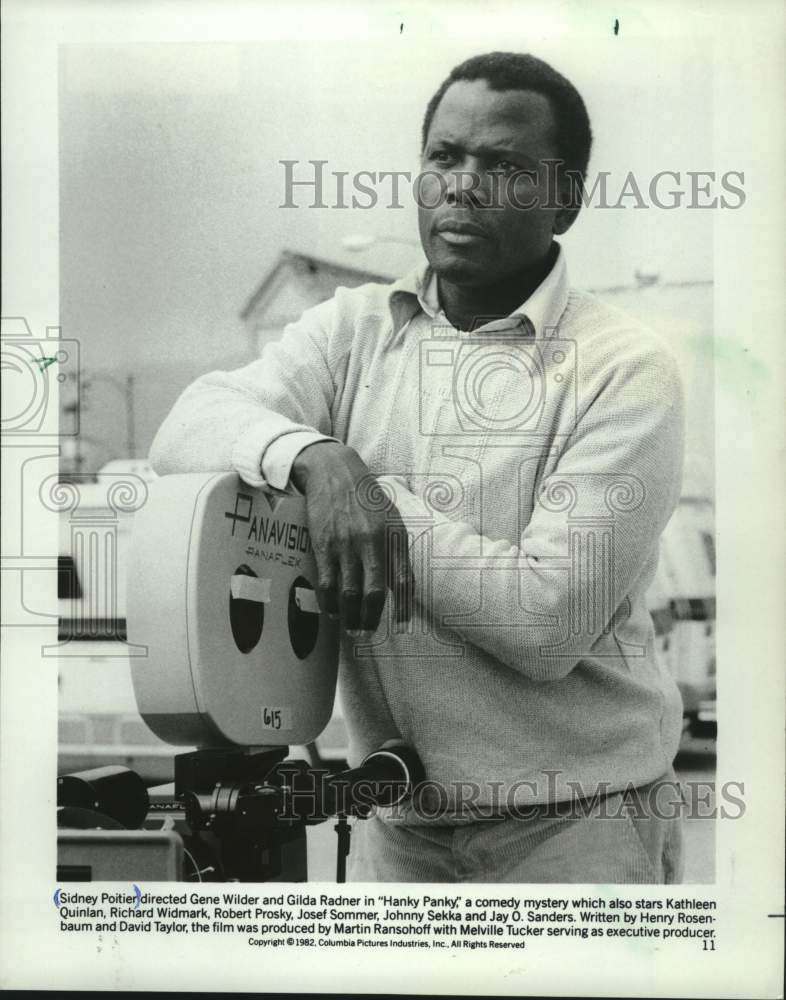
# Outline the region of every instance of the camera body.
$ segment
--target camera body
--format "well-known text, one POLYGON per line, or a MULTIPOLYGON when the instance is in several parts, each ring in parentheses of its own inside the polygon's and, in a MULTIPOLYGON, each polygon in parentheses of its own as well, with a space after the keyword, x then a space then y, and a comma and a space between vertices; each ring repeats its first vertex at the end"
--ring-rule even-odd
POLYGON ((330 718, 334 700, 338 655, 338 625, 320 612, 315 596, 316 570, 302 497, 275 495, 246 486, 233 472, 163 476, 136 517, 128 578, 128 641, 146 646, 146 654, 132 661, 132 677, 138 707, 148 726, 167 743, 190 746, 280 746, 308 744, 317 737, 330 718))

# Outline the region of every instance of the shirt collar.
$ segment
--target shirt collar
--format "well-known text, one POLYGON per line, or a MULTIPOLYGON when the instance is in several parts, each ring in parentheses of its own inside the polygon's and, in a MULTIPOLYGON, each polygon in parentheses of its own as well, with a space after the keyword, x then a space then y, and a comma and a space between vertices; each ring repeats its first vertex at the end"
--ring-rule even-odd
MULTIPOLYGON (((568 301, 569 284, 564 251, 557 243, 558 250, 556 258, 551 269, 542 282, 524 302, 507 317, 492 321, 476 329, 472 333, 489 332, 520 332, 522 336, 542 338, 547 331, 553 331, 558 325, 568 301)), ((437 323, 450 325, 439 304, 436 276, 428 264, 423 264, 391 286, 388 299, 393 325, 391 336, 395 337, 419 312, 423 312, 437 323)))

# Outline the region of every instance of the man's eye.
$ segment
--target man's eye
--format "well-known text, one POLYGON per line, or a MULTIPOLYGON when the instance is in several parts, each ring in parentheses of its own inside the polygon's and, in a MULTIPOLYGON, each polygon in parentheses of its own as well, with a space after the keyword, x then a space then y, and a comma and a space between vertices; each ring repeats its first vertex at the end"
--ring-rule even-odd
POLYGON ((453 161, 453 154, 446 150, 436 150, 431 153, 432 161, 443 164, 453 161))
POLYGON ((511 172, 518 169, 516 164, 504 159, 500 159, 493 164, 493 169, 498 171, 511 172))

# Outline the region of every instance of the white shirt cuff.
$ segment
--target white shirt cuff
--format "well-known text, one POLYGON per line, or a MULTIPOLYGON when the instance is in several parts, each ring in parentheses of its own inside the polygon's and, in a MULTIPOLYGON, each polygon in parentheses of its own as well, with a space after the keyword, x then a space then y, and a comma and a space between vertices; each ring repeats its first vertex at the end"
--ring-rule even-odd
POLYGON ((299 493, 288 482, 292 463, 299 452, 308 445, 322 440, 333 441, 338 440, 309 428, 297 427, 293 430, 272 426, 270 421, 266 420, 247 427, 235 441, 232 451, 232 465, 243 480, 252 487, 269 488, 278 492, 299 493))
POLYGON ((271 488, 284 492, 299 493, 290 481, 291 467, 296 457, 305 447, 321 441, 334 441, 338 439, 310 431, 295 431, 276 438, 266 449, 261 460, 261 470, 263 478, 271 488))

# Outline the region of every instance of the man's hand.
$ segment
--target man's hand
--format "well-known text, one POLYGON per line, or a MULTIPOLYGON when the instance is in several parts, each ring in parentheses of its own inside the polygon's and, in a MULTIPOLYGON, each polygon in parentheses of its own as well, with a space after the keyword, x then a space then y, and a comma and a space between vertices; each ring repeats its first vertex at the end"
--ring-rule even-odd
POLYGON ((396 621, 407 622, 411 615, 414 581, 409 561, 407 532, 395 505, 370 503, 374 481, 369 469, 354 450, 338 442, 318 442, 305 448, 296 458, 291 471, 292 482, 305 495, 310 534, 318 569, 317 595, 322 611, 334 617, 339 617, 347 630, 376 631, 380 621, 388 587, 394 596, 396 621))

